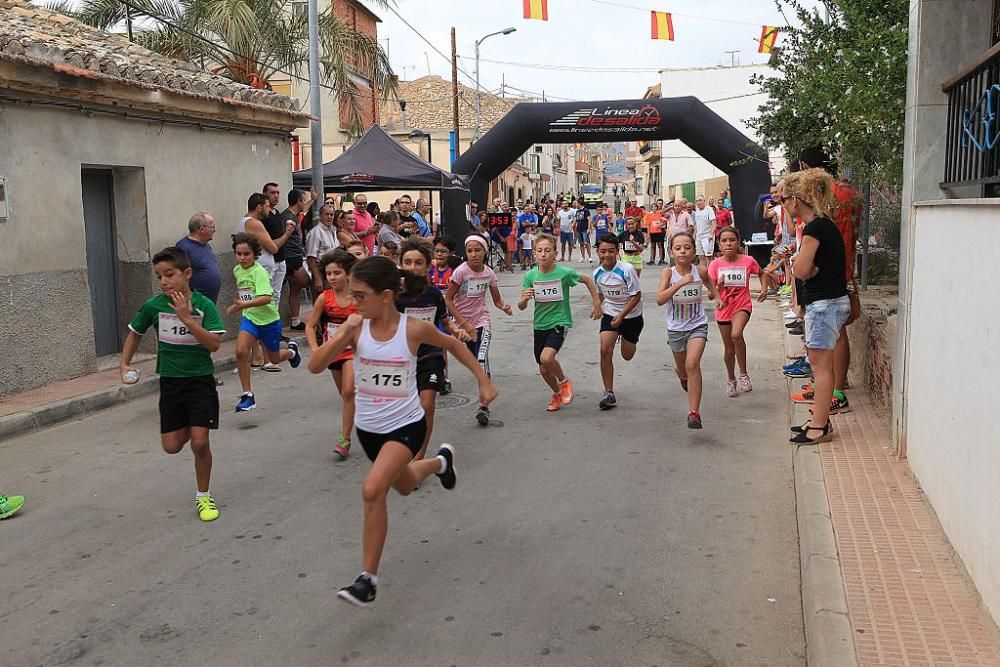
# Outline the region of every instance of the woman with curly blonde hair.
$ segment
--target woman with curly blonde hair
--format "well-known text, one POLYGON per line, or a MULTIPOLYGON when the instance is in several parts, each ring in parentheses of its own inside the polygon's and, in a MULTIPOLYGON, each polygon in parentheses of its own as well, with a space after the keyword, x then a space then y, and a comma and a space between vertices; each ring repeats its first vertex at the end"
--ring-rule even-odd
POLYGON ((794 427, 791 442, 797 444, 813 444, 832 439, 832 427, 829 416, 834 387, 834 351, 839 335, 850 314, 851 308, 845 275, 846 251, 839 230, 828 216, 833 202, 833 179, 823 169, 813 168, 786 175, 781 203, 790 216, 802 219, 804 225, 802 243, 792 265, 794 276, 805 282, 797 297, 800 305, 805 308, 805 333, 807 354, 814 376, 814 403, 811 419, 799 427, 794 427))

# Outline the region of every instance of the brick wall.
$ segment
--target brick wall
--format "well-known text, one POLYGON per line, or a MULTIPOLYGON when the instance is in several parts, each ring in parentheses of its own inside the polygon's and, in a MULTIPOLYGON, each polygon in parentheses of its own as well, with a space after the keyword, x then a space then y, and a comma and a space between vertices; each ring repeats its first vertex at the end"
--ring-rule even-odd
POLYGON ((891 412, 892 396, 892 366, 896 341, 897 317, 895 313, 896 289, 887 287, 874 286, 862 294, 862 314, 848 329, 852 355, 849 373, 849 385, 857 389, 862 388, 867 391, 882 415, 888 418, 891 412))
MULTIPOLYGON (((372 39, 377 41, 377 20, 375 16, 351 0, 333 0, 333 12, 335 16, 359 33, 366 35, 372 39)), ((358 85, 359 102, 363 105, 361 114, 363 129, 366 130, 379 121, 380 91, 373 91, 370 87, 358 85)), ((342 97, 338 103, 341 128, 347 126, 349 122, 348 106, 346 98, 342 97)), ((365 72, 360 72, 363 78, 368 79, 369 75, 365 72)))

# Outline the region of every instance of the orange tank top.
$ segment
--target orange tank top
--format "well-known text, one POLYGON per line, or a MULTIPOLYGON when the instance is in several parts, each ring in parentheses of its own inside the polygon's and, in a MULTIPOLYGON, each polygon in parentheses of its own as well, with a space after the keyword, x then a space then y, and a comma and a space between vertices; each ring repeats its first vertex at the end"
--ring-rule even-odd
MULTIPOLYGON (((323 314, 321 318, 323 329, 323 341, 326 342, 347 319, 350 314, 357 312, 356 304, 352 298, 346 307, 340 306, 337 302, 333 289, 328 289, 323 292, 323 314)), ((332 361, 337 362, 352 359, 354 354, 353 348, 348 347, 332 361)))

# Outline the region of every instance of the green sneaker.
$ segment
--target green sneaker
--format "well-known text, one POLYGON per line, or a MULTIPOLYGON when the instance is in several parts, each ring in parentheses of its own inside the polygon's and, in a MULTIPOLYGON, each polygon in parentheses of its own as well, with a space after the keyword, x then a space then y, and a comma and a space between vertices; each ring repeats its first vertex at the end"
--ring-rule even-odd
POLYGON ((200 519, 206 522, 213 521, 219 517, 220 513, 216 506, 214 499, 211 495, 206 495, 196 498, 196 502, 200 519))
POLYGON ((24 496, 10 496, 0 495, 0 520, 8 518, 18 511, 23 505, 25 500, 24 496))

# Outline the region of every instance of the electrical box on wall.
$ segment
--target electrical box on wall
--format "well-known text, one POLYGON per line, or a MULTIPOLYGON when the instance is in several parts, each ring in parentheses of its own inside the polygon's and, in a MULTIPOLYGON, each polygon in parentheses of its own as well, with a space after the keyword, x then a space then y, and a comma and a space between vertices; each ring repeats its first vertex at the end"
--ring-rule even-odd
POLYGON ((9 209, 5 177, 0 173, 0 223, 6 223, 9 217, 9 209))

